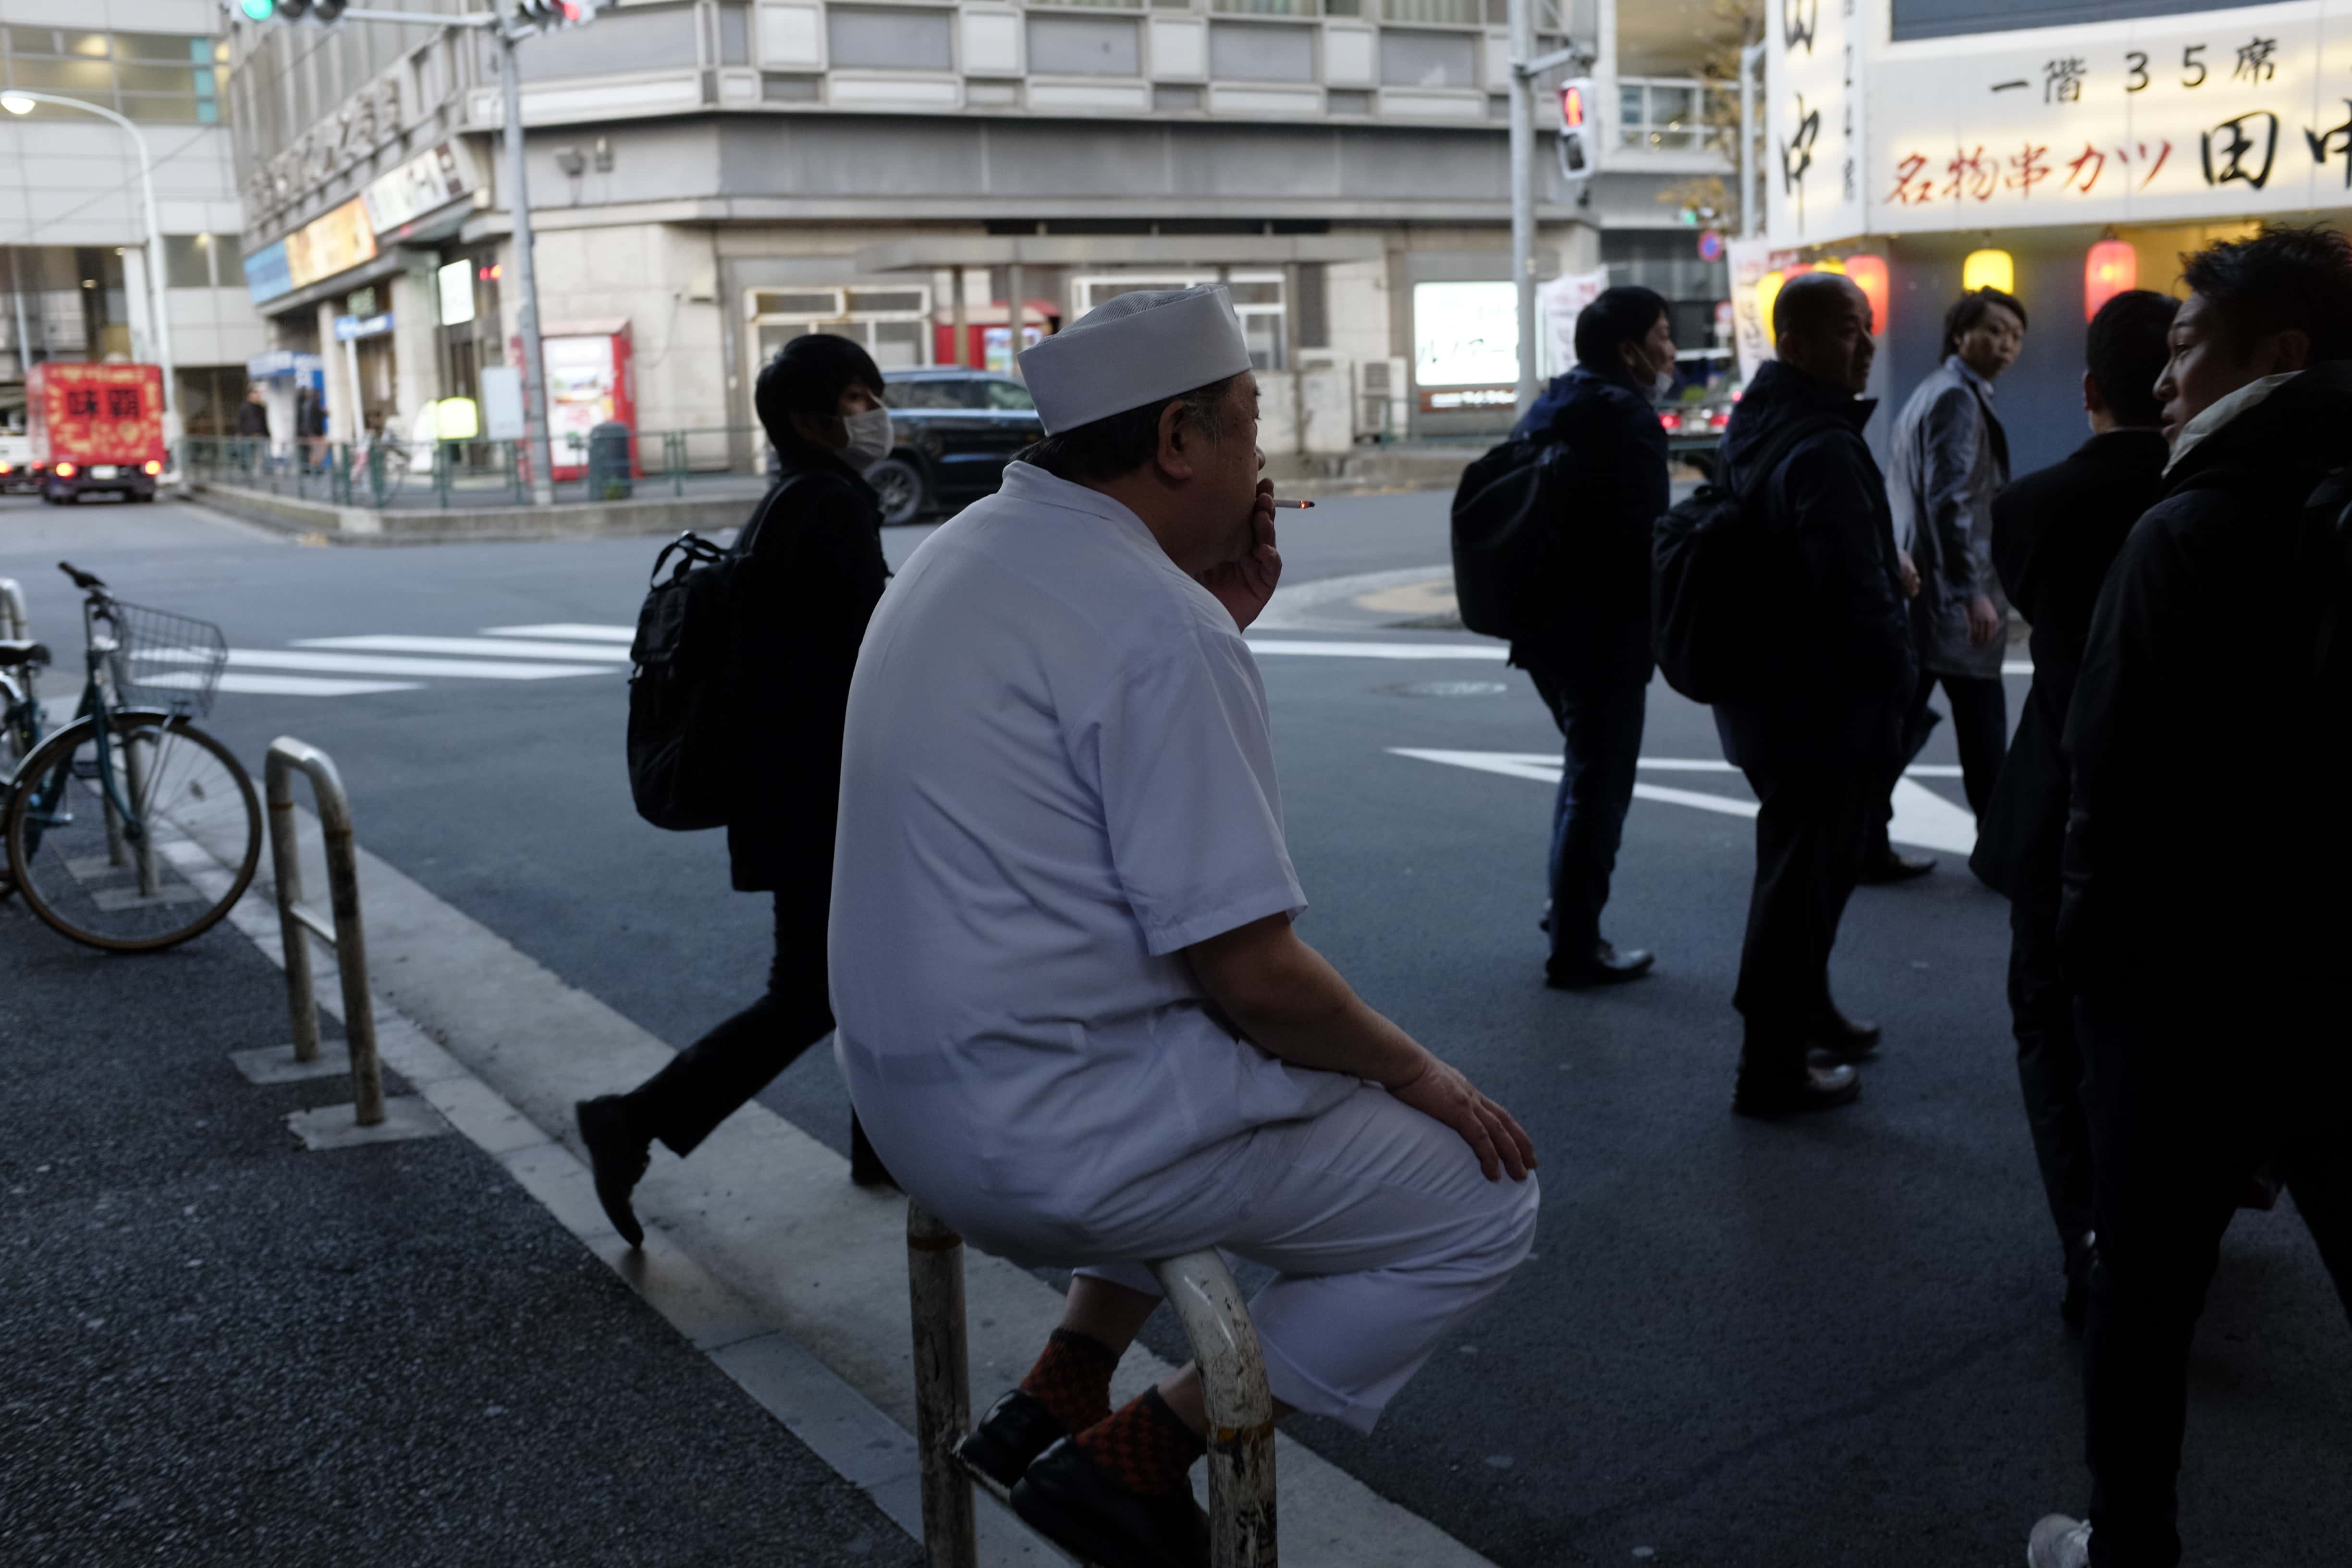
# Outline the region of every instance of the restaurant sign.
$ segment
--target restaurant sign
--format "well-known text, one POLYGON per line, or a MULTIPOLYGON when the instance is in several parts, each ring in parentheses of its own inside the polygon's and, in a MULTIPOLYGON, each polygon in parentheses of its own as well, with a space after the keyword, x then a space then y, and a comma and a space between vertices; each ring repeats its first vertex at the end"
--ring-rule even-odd
POLYGON ((1871 233, 2235 218, 2352 205, 2352 4, 2323 0, 1872 46, 1861 40, 1885 37, 1886 0, 1772 0, 1768 126, 1772 141, 1770 231, 1777 244, 1814 244, 1871 233))

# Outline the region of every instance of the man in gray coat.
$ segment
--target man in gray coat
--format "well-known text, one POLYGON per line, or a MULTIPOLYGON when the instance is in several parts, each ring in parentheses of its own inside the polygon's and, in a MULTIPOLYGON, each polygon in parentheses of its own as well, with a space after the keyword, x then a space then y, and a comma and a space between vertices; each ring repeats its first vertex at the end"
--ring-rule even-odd
MULTIPOLYGON (((2022 302, 1999 289, 1980 289, 1960 298, 1946 315, 1942 363, 1913 393, 1898 418, 1890 456, 1890 498, 1896 534, 1916 566, 1920 584, 1910 613, 1920 659, 1919 680, 1906 723, 1904 762, 1916 754, 1934 721, 1927 704, 1939 680, 1951 704, 1967 799, 1979 817, 1988 809, 2007 742, 2007 710, 2001 676, 2008 611, 1991 559, 1992 500, 2010 479, 2006 435, 1994 410, 1992 383, 2016 361, 2024 341, 2028 319, 2022 302)), ((1932 869, 1933 858, 1898 856, 1886 836, 1897 776, 1891 779, 1864 868, 1864 881, 1895 881, 1932 869)))

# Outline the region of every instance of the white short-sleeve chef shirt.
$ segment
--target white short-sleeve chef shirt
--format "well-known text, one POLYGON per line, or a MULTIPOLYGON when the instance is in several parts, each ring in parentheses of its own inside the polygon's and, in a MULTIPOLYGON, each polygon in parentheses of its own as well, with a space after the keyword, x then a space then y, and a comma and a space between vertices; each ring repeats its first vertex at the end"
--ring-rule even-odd
POLYGON ((1213 1010, 1179 950, 1269 914, 1297 914, 1306 902, 1286 852, 1263 688, 1250 652, 1225 608, 1168 558, 1139 519, 1111 498, 1016 462, 997 495, 974 504, 925 542, 890 587, 867 632, 852 685, 845 737, 829 950, 840 1061, 875 1143, 913 1191, 944 1184, 1018 1208, 1045 1206, 1074 1221, 1180 1158, 1262 1123, 1315 1114, 1349 1091, 1353 1079, 1286 1066, 1238 1037, 1213 1010))

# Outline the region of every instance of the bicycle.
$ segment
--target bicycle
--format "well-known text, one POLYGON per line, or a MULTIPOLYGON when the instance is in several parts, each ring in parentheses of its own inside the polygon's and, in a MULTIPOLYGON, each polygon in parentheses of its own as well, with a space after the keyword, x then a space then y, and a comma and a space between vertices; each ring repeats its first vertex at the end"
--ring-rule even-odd
POLYGON ((24 752, 1 791, 0 834, 13 889, 44 922, 73 940, 111 952, 152 952, 192 939, 217 923, 244 894, 257 869, 262 837, 261 807, 251 779, 229 750, 191 721, 209 710, 227 658, 226 638, 213 624, 121 602, 98 577, 60 562, 59 568, 83 593, 87 676, 75 720, 43 737, 33 677, 50 657, 37 642, 0 643, 0 664, 13 671, 0 723, 24 752))

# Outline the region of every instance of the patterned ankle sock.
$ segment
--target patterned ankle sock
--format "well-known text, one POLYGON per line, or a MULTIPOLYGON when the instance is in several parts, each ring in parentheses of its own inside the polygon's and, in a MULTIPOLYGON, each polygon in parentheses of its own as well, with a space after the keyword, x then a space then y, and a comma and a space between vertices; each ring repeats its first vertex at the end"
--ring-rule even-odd
POLYGON ((1077 1434, 1110 1415, 1108 1394, 1112 1375, 1120 1357, 1095 1338, 1072 1331, 1058 1329, 1052 1333, 1045 1350, 1019 1387, 1043 1404, 1069 1434, 1077 1434))
POLYGON ((1205 1444, 1170 1409, 1155 1388, 1148 1390, 1110 1416, 1083 1430, 1072 1441, 1113 1484, 1134 1494, 1155 1497, 1185 1489, 1190 1466, 1205 1453, 1205 1444))

